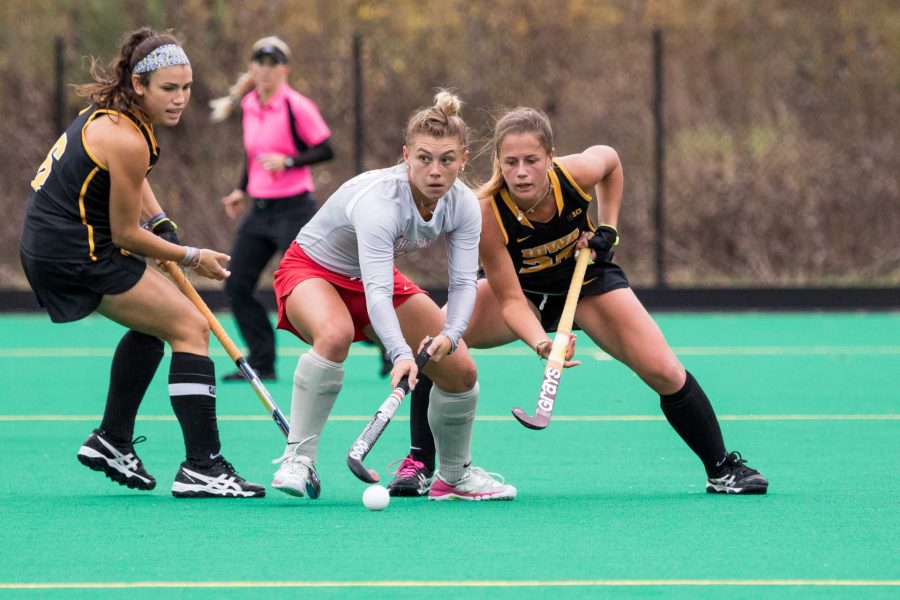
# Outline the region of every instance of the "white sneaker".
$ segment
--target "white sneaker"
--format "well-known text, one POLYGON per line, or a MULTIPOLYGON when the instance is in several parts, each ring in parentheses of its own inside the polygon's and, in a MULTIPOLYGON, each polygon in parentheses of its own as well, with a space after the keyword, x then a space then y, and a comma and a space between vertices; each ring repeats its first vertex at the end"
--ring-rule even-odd
POLYGON ((273 461, 274 464, 282 463, 272 480, 272 487, 290 495, 301 497, 307 495, 312 499, 318 499, 320 492, 320 481, 316 470, 310 458, 299 453, 299 443, 288 448, 283 456, 273 461))
POLYGON ((510 485, 505 484, 503 477, 496 473, 489 473, 479 467, 467 467, 461 480, 453 484, 448 483, 438 471, 429 491, 429 500, 514 500, 517 494, 516 488, 510 485), (501 479, 496 481, 495 477, 501 479))

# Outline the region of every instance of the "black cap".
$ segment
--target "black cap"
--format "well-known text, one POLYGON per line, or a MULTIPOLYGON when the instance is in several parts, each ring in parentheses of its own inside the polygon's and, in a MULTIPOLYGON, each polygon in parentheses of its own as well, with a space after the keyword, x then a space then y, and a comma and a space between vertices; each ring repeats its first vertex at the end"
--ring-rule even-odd
POLYGON ((251 57, 251 61, 259 61, 264 57, 270 57, 275 60, 279 64, 288 64, 288 59, 284 52, 279 48, 273 45, 264 45, 254 51, 251 57))

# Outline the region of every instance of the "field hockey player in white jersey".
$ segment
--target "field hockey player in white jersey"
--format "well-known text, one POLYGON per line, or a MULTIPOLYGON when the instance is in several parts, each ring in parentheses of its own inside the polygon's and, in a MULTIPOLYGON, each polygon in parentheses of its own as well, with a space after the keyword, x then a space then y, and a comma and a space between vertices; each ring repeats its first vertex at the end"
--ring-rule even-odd
POLYGON ((297 236, 275 274, 274 286, 278 305, 278 327, 292 332, 313 346, 299 358, 295 373, 288 443, 272 486, 291 495, 318 498, 320 487, 316 467, 318 442, 344 380, 344 366, 352 342, 367 338, 380 340, 392 362, 391 387, 407 376, 412 387, 419 378, 413 352, 429 337, 431 360, 423 369, 433 381, 428 419, 435 436, 439 465, 430 499, 512 500, 517 489, 502 482, 502 478, 471 465, 470 444, 478 393, 477 370, 462 338, 475 303, 481 216, 476 195, 458 178, 468 158, 468 129, 460 114, 461 101, 453 94, 443 90, 436 94, 433 105, 415 112, 407 124, 402 162, 394 167, 360 174, 336 191, 297 236), (430 246, 443 233, 446 237, 449 271, 447 317, 428 295, 394 266, 395 257, 430 246))

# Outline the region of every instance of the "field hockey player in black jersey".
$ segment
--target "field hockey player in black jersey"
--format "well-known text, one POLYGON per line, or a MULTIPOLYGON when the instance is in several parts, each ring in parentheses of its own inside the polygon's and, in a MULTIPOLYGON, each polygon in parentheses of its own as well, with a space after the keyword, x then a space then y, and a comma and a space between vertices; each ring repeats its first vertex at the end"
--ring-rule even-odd
POLYGON ((94 81, 75 89, 91 103, 58 138, 32 181, 20 245, 21 262, 32 289, 54 323, 77 321, 95 312, 128 328, 116 349, 112 363, 109 388, 102 422, 87 438, 76 455, 82 464, 131 489, 152 490, 157 483, 134 451, 134 444, 147 438, 133 438, 137 410, 163 357, 163 342, 170 344, 169 396, 184 437, 187 459, 179 466, 171 491, 177 497, 262 497, 266 489, 244 480, 221 454, 216 415, 214 366, 208 355, 209 326, 205 318, 171 281, 136 255, 179 264, 201 276, 221 281, 229 275, 224 266, 230 257, 216 251, 179 245, 174 223, 164 214, 146 178, 160 155, 153 126, 176 126, 191 96, 192 72, 188 57, 174 37, 144 28, 126 34, 117 57, 106 71, 93 62, 91 71, 94 81))
MULTIPOLYGON (((463 338, 471 348, 491 348, 521 339, 541 357, 548 358, 552 344, 546 333, 555 331, 573 274, 576 248, 589 248, 594 258, 586 273, 575 313, 575 324, 606 352, 632 369, 660 398, 661 409, 672 427, 701 460, 707 475, 706 490, 711 493, 765 494, 769 482, 757 471, 748 467, 738 452, 727 452, 714 410, 699 383, 679 362, 657 325, 634 294, 622 269, 612 262, 612 250, 619 240, 617 229, 624 180, 622 166, 615 150, 607 145, 592 146, 580 153, 554 158, 552 129, 545 114, 533 108, 516 108, 503 115, 495 125, 491 146, 493 170, 490 180, 479 189, 483 221, 480 256, 486 278, 479 281, 476 306, 463 338), (590 217, 593 189, 598 205, 599 225, 590 217)), ((402 460, 388 489, 393 496, 425 495, 430 484, 435 450, 426 418, 430 383, 423 376, 411 396, 411 453, 402 460)), ((569 345, 566 367, 572 366, 573 344, 569 345)))

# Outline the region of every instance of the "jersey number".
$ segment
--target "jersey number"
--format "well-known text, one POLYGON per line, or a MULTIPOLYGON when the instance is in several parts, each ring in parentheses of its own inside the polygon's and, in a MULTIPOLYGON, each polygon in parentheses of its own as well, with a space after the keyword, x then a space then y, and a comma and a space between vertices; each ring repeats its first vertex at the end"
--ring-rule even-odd
POLYGON ((67 144, 67 138, 64 132, 51 149, 44 162, 40 165, 34 178, 31 182, 31 186, 36 192, 40 189, 50 174, 52 167, 52 162, 55 158, 58 161, 64 152, 67 144))
POLYGON ((519 274, 525 274, 538 272, 551 268, 569 258, 575 250, 575 246, 571 245, 554 255, 549 254, 527 258, 523 258, 522 267, 519 271, 519 274))

